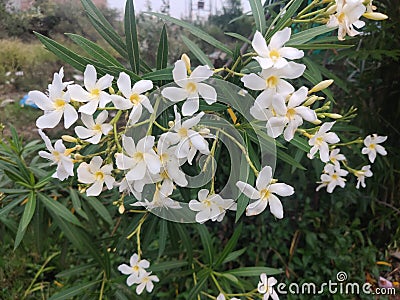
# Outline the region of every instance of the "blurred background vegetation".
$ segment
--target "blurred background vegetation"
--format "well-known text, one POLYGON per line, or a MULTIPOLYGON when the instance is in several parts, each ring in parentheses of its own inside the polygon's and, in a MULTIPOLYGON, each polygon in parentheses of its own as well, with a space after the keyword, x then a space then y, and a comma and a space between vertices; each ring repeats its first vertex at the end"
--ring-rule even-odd
MULTIPOLYGON (((290 166, 278 166, 278 178, 289 178, 296 191, 296 195, 284 201, 286 218, 277 222, 268 214, 246 220, 238 249, 246 249, 233 265, 243 266, 247 262, 284 269, 284 273, 277 280, 281 282, 324 282, 335 279, 337 271, 345 271, 353 282, 370 282, 376 285, 380 275, 399 282, 399 272, 391 272, 399 267, 400 232, 400 129, 398 121, 400 114, 400 4, 398 0, 383 0, 376 3, 379 11, 388 15, 389 19, 383 22, 369 22, 364 34, 345 42, 356 46, 349 49, 337 51, 308 52, 315 62, 327 68, 331 73, 323 77, 336 79, 334 93, 338 114, 353 106, 358 107, 356 123, 363 130, 358 133, 361 137, 374 133, 389 136, 385 145, 389 156, 379 158, 373 167, 374 177, 367 180, 367 189, 356 190, 352 181, 345 190, 336 190, 333 196, 324 192, 315 193, 315 189, 322 166, 316 166, 317 162, 303 159, 302 164, 311 169, 316 168, 316 173, 298 170, 293 174, 290 166)), ((56 4, 51 1, 36 1, 32 9, 22 12, 7 10, 5 0, 1 0, 0 6, 0 122, 6 126, 2 140, 10 135, 9 129, 12 125, 26 141, 38 138, 34 122, 40 112, 30 107, 21 107, 18 100, 31 89, 45 90, 52 74, 64 64, 50 53, 37 41, 32 32, 37 31, 51 37, 74 50, 74 43, 62 34, 68 32, 76 33, 95 41, 118 57, 92 28, 81 7, 72 3, 56 4)), ((69 244, 60 232, 51 227, 40 249, 33 240, 26 239, 17 250, 13 251, 13 215, 7 215, 8 222, 0 215, 0 299, 20 299, 24 293, 30 299, 46 298, 65 284, 75 281, 76 277, 55 277, 61 270, 68 269, 80 252, 69 244), (48 261, 50 255, 59 251, 63 254, 48 261)), ((206 24, 197 24, 212 35, 232 47, 242 47, 223 32, 237 32, 249 37, 251 18, 241 18, 236 22, 228 22, 243 15, 239 2, 234 0, 217 16, 211 16, 206 24)), ((141 54, 145 61, 153 63, 161 29, 163 23, 151 17, 142 15, 138 17, 141 54)), ((183 52, 189 52, 181 38, 182 28, 169 24, 168 31, 171 64, 178 59, 183 52)), ((216 65, 222 65, 227 61, 208 45, 192 36, 193 40, 213 59, 216 65)), ((116 11, 104 8, 103 13, 116 30, 122 33, 121 19, 116 11)), ((227 220, 221 224, 211 224, 209 229, 216 232, 221 238, 221 243, 227 242, 223 232, 230 230, 233 220, 227 220)), ((112 227, 99 221, 90 230, 94 236, 101 238, 100 230, 111 231, 112 227)), ((66 80, 78 80, 72 68, 65 66, 66 80)), ((174 244, 168 242, 165 252, 174 249, 174 244)), ((143 229, 151 234, 153 229, 149 226, 143 229)), ((2 207, 2 196, 0 192, 0 210, 2 207)), ((0 169, 0 180, 5 177, 0 169)), ((84 273, 80 276, 94 276, 84 273)), ((111 215, 116 218, 115 210, 111 215)))

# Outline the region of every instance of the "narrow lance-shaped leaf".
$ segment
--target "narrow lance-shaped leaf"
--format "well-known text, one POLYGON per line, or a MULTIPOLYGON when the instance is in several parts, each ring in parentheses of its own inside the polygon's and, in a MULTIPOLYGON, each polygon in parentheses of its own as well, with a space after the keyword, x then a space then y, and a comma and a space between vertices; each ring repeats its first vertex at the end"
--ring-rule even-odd
POLYGON ((157 57, 156 66, 157 70, 163 69, 167 67, 168 59, 168 39, 167 35, 166 24, 164 24, 161 32, 159 44, 157 53, 157 57))
POLYGON ((136 23, 135 12, 134 7, 133 0, 127 0, 125 8, 125 15, 124 24, 126 39, 126 44, 129 61, 133 72, 139 75, 140 65, 139 49, 136 23))
POLYGON ((36 207, 36 197, 35 193, 31 191, 29 195, 28 200, 25 207, 23 215, 18 227, 17 233, 14 244, 14 250, 18 247, 22 240, 25 234, 27 228, 34 214, 36 207))
POLYGON ((194 35, 215 47, 223 51, 229 55, 229 56, 233 56, 233 52, 224 44, 205 32, 195 26, 188 23, 172 17, 160 13, 152 12, 147 12, 147 14, 153 15, 158 17, 166 21, 167 21, 171 22, 188 30, 194 35))
POLYGON ((189 49, 203 65, 207 65, 211 68, 213 68, 214 67, 212 63, 208 57, 196 44, 186 37, 182 35, 182 40, 189 49))
POLYGON ((249 0, 252 12, 255 22, 256 27, 258 31, 260 31, 264 36, 266 29, 266 23, 264 11, 263 6, 261 2, 261 0, 249 0))

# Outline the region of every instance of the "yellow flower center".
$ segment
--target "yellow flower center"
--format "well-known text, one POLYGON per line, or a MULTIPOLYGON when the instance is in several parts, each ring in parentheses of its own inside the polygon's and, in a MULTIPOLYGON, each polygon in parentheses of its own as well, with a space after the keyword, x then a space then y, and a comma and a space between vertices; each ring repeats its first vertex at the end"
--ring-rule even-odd
POLYGON ((101 125, 99 124, 95 124, 95 127, 94 125, 93 130, 97 131, 101 131, 101 125))
POLYGON ((132 104, 136 105, 140 103, 140 98, 139 94, 135 93, 136 94, 132 94, 129 99, 130 100, 132 104))
POLYGON ((186 137, 188 134, 188 130, 185 128, 183 127, 178 130, 178 134, 182 137, 186 137))
POLYGON ((272 88, 276 86, 278 82, 278 77, 274 76, 271 76, 266 79, 266 84, 268 88, 272 88))
POLYGON ((96 181, 100 181, 104 180, 104 173, 101 171, 97 171, 95 174, 96 181))
POLYGON ((339 23, 343 23, 345 18, 345 13, 342 12, 342 14, 341 12, 337 18, 339 22, 339 23))
POLYGON ((134 159, 138 161, 143 161, 144 159, 144 154, 141 152, 136 152, 133 156, 134 159))
POLYGON ((316 145, 320 146, 324 141, 323 137, 317 137, 316 140, 316 145))
POLYGON ((208 198, 202 201, 202 202, 206 207, 210 207, 211 206, 211 202, 208 198))
POLYGON ((139 267, 136 265, 131 268, 136 272, 140 271, 139 270, 139 267))
POLYGON ((270 51, 269 55, 272 60, 275 61, 280 58, 280 54, 279 53, 277 50, 273 49, 274 50, 270 51))
POLYGON ((59 98, 54 101, 54 106, 56 109, 57 110, 65 109, 64 108, 64 107, 66 104, 66 102, 62 99, 59 98))
POLYGON ((375 148, 375 144, 370 144, 368 148, 371 150, 374 150, 375 148))
POLYGON ((100 92, 102 92, 98 89, 93 89, 90 94, 91 94, 91 98, 98 98, 100 96, 100 92))
POLYGON ((58 161, 60 161, 61 157, 60 158, 61 154, 57 151, 53 151, 52 154, 53 155, 55 160, 58 161))
POLYGON ((268 200, 268 197, 269 199, 271 193, 270 193, 269 189, 262 189, 260 192, 261 199, 264 200, 268 200))
POLYGON ((340 177, 336 174, 334 174, 331 176, 333 180, 336 180, 340 177))
POLYGON ((286 117, 291 120, 292 119, 296 116, 296 112, 295 109, 291 108, 287 110, 287 112, 286 117))
POLYGON ((190 93, 195 93, 197 91, 197 87, 196 83, 192 82, 190 82, 186 84, 185 89, 190 93))

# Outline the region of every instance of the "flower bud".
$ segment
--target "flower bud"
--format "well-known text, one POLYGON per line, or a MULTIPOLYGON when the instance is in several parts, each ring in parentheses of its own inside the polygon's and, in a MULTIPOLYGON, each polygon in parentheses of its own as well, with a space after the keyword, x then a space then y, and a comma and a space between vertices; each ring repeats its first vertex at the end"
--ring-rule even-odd
POLYGON ((122 214, 126 211, 125 210, 124 204, 121 204, 120 206, 119 204, 118 211, 121 215, 122 214))
POLYGON ((171 129, 175 124, 174 121, 169 121, 168 124, 168 125, 171 129))
POLYGON ((61 137, 63 141, 74 143, 76 143, 79 141, 76 138, 68 135, 62 135, 62 137, 61 137))
POLYGON ((336 12, 337 8, 337 5, 332 5, 334 6, 330 6, 326 11, 326 14, 330 15, 336 12))
POLYGON ((322 121, 318 119, 312 122, 311 123, 315 125, 318 125, 322 123, 322 121))
POLYGON ((79 154, 75 154, 74 157, 74 159, 80 161, 84 159, 84 156, 83 156, 79 154))
POLYGON ((191 71, 191 65, 190 58, 184 53, 183 55, 182 53, 181 60, 183 60, 184 61, 187 71, 190 75, 191 71))
POLYGON ((342 115, 334 113, 325 113, 325 117, 326 116, 333 119, 339 119, 343 117, 342 115))
POLYGON ((310 106, 316 102, 318 99, 319 101, 319 97, 315 95, 313 95, 309 97, 303 104, 303 106, 310 106))
POLYGON ((322 81, 313 87, 308 93, 314 93, 325 89, 331 85, 334 81, 334 80, 329 79, 331 80, 326 80, 322 81))
POLYGON ((109 88, 109 93, 111 94, 115 94, 115 91, 111 85, 109 88))
POLYGON ((378 21, 384 20, 388 18, 388 16, 384 14, 375 12, 367 12, 362 15, 365 17, 365 18, 373 20, 378 21))

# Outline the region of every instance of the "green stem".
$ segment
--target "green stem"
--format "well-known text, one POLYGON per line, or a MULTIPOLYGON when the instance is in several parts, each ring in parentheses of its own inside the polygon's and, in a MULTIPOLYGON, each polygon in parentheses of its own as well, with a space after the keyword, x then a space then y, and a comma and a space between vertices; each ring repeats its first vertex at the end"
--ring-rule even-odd
POLYGON ((102 300, 103 298, 104 291, 106 279, 106 274, 104 270, 103 273, 103 278, 102 282, 99 296, 99 300, 102 300))

